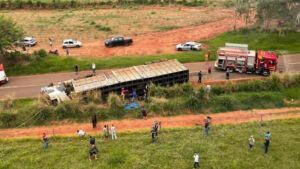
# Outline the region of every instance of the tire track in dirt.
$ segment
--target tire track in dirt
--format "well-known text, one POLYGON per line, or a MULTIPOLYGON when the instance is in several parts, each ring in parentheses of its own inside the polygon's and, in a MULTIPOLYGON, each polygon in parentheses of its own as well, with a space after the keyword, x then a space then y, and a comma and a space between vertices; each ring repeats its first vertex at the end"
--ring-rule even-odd
POLYGON ((146 120, 140 119, 114 120, 114 121, 101 122, 97 124, 98 128, 93 130, 91 123, 87 123, 81 124, 76 123, 67 125, 55 126, 33 127, 28 128, 10 129, 0 129, 0 137, 4 138, 25 137, 34 137, 41 136, 43 132, 50 134, 52 134, 53 130, 55 131, 55 135, 76 135, 76 129, 82 129, 88 133, 86 134, 97 133, 102 135, 102 126, 107 123, 110 127, 112 123, 116 126, 117 132, 128 131, 134 131, 144 129, 149 129, 154 124, 154 120, 162 121, 162 128, 184 127, 188 127, 203 124, 203 120, 209 115, 213 118, 213 124, 219 124, 238 123, 255 121, 259 121, 263 114, 263 120, 281 119, 288 118, 300 118, 300 108, 280 108, 278 109, 264 109, 244 111, 238 111, 222 113, 214 114, 183 115, 172 117, 158 117, 150 118, 146 120))

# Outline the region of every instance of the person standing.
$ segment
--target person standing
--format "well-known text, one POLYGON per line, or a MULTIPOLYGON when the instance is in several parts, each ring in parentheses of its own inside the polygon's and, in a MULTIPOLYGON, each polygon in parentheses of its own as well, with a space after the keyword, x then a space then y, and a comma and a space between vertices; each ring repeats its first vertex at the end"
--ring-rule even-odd
POLYGON ((47 149, 48 147, 48 139, 46 135, 46 133, 43 133, 42 139, 44 142, 44 149, 47 149))
POLYGON ((141 111, 143 118, 143 119, 147 119, 147 114, 145 109, 143 108, 141 111))
POLYGON ((85 136, 85 132, 81 129, 79 130, 77 130, 77 132, 80 137, 84 137, 85 136))
POLYGON ((96 64, 94 63, 92 63, 92 68, 93 74, 95 77, 96 73, 96 64))
POLYGON ((95 137, 94 139, 91 135, 90 137, 90 145, 95 145, 95 137))
POLYGON ((125 98, 127 90, 126 90, 123 88, 122 87, 121 94, 123 100, 124 102, 125 98))
POLYGON ((70 48, 66 47, 66 56, 69 56, 69 49, 70 48))
POLYGON ((91 156, 94 155, 95 156, 95 160, 97 160, 97 151, 98 153, 97 149, 94 144, 92 145, 90 145, 89 158, 90 162, 91 160, 91 156))
POLYGON ((249 139, 249 145, 251 152, 254 148, 254 144, 255 140, 252 134, 249 139))
POLYGON ((23 54, 27 54, 27 50, 25 45, 22 46, 23 54))
POLYGON ((136 101, 137 97, 137 95, 136 91, 133 91, 132 96, 132 102, 136 101))
POLYGON ((52 50, 52 47, 53 43, 51 38, 50 37, 48 38, 49 42, 50 50, 52 50))
POLYGON ((193 158, 194 156, 194 168, 200 167, 199 166, 199 156, 197 152, 195 152, 193 158))
POLYGON ((108 133, 107 126, 105 124, 103 130, 103 135, 106 141, 108 138, 108 133))
POLYGON ((208 117, 204 120, 205 124, 204 126, 205 128, 205 136, 209 135, 208 134, 208 132, 210 128, 211 117, 210 116, 206 116, 208 117))
POLYGON ((97 118, 96 113, 93 113, 92 118, 92 125, 94 129, 97 128, 97 118))
POLYGON ((212 69, 210 64, 208 67, 208 73, 211 74, 211 69, 212 69))
POLYGON ((158 128, 159 124, 155 119, 155 126, 154 124, 155 133, 156 137, 158 134, 158 128))
POLYGON ((74 68, 74 69, 77 76, 79 69, 77 63, 76 65, 75 63, 74 68))
POLYGON ((112 140, 116 140, 117 138, 116 134, 116 130, 113 124, 112 123, 111 130, 112 140))
POLYGON ((265 149, 265 155, 268 151, 268 150, 270 142, 271 135, 269 131, 268 131, 266 135, 265 136, 265 141, 264 145, 265 149))
POLYGON ((154 127, 151 127, 151 133, 153 143, 155 140, 155 136, 156 136, 154 127))
POLYGON ((201 83, 202 79, 202 74, 201 70, 198 74, 198 83, 201 83))
POLYGON ((229 80, 230 73, 228 68, 226 71, 226 79, 229 80))

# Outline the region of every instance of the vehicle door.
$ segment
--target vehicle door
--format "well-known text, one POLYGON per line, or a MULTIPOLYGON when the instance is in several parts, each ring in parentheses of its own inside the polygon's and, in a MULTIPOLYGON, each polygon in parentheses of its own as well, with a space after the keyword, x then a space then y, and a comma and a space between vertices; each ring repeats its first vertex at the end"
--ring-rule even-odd
POLYGON ((121 37, 119 37, 118 40, 118 45, 124 45, 124 39, 121 37))
POLYGON ((185 51, 187 51, 191 49, 191 45, 189 44, 184 44, 183 49, 185 51))
POLYGON ((74 41, 69 41, 69 47, 75 47, 75 45, 74 41))

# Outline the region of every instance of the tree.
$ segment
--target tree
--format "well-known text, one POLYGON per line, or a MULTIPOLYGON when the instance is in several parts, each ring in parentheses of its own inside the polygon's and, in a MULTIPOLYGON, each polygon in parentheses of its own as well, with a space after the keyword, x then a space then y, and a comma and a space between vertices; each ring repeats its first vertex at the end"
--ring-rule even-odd
POLYGON ((234 30, 236 30, 236 20, 238 16, 240 17, 244 16, 245 20, 246 26, 247 27, 248 22, 250 18, 250 16, 251 0, 236 0, 235 7, 235 15, 234 30))
POLYGON ((5 51, 9 50, 14 49, 14 42, 18 40, 24 36, 24 34, 23 30, 19 27, 17 25, 13 20, 9 18, 5 18, 4 16, 0 16, 0 55, 5 53, 5 51))

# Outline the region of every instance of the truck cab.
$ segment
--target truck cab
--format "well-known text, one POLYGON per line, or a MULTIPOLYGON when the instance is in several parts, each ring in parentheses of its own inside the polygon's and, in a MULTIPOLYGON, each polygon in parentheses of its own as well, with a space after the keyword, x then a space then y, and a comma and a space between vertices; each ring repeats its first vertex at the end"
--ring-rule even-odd
POLYGON ((0 84, 3 84, 8 82, 8 77, 6 75, 3 64, 0 64, 0 84))
POLYGON ((265 75, 266 76, 270 74, 272 72, 277 70, 277 56, 275 52, 269 51, 265 51, 259 50, 257 53, 256 69, 256 73, 259 74, 265 75))

